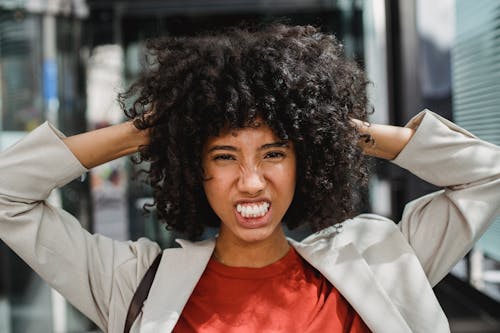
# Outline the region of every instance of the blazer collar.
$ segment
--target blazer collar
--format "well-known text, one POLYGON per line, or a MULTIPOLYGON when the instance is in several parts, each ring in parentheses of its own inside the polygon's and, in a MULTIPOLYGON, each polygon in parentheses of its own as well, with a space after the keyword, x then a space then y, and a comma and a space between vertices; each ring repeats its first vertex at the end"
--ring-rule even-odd
POLYGON ((334 239, 323 239, 312 244, 308 243, 301 243, 291 240, 290 241, 300 255, 327 278, 332 284, 346 299, 373 332, 406 332, 411 333, 411 329, 386 292, 378 282, 373 272, 354 244, 350 243, 334 248, 334 239))
POLYGON ((215 245, 215 240, 210 240, 194 243, 189 241, 177 240, 183 248, 176 248, 163 251, 161 261, 147 299, 144 304, 143 313, 140 329, 140 333, 147 333, 168 332, 172 331, 187 301, 204 271, 214 249, 215 245))

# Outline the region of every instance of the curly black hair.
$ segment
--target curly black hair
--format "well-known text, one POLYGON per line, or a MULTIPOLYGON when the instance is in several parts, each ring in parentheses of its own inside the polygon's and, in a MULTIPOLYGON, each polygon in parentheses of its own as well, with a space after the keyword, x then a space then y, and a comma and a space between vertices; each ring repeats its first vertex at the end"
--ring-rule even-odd
POLYGON ((206 226, 219 225, 219 220, 209 205, 203 190, 203 177, 201 155, 203 145, 209 137, 216 136, 224 129, 236 129, 248 126, 258 118, 263 120, 280 139, 293 141, 297 157, 297 180, 294 198, 282 221, 291 229, 307 222, 313 230, 318 230, 352 216, 356 189, 367 180, 366 162, 358 143, 360 135, 352 124, 350 118, 366 120, 368 111, 366 92, 367 81, 363 72, 356 63, 344 56, 342 46, 333 35, 324 33, 314 26, 289 26, 282 23, 255 27, 235 27, 192 37, 167 37, 149 40, 147 44, 149 63, 146 70, 130 88, 118 97, 126 114, 139 129, 150 129, 151 144, 140 148, 140 160, 151 161, 148 172, 159 220, 167 224, 167 228, 184 233, 190 240, 199 237, 206 226))

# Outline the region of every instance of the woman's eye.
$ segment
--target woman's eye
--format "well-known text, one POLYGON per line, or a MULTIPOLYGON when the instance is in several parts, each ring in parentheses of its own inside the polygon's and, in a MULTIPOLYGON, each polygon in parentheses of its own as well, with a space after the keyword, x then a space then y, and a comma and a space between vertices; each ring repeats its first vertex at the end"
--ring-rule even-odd
POLYGON ((284 157, 286 155, 282 152, 281 152, 275 151, 277 152, 270 152, 266 153, 265 158, 268 159, 279 159, 284 157))
POLYGON ((213 157, 213 160, 216 161, 220 161, 235 160, 234 156, 229 154, 221 154, 213 157))

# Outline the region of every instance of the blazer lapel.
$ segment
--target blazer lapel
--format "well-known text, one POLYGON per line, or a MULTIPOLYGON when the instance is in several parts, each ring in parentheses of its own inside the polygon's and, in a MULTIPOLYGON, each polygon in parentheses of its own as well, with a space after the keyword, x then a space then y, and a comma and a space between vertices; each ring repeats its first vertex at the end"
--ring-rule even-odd
POLYGON ((331 242, 325 241, 313 245, 291 241, 297 252, 328 279, 332 284, 347 300, 373 332, 383 333, 388 332, 411 333, 411 329, 378 281, 367 263, 353 244, 349 243, 337 248, 333 247, 331 242))
POLYGON ((162 257, 158 270, 143 308, 143 314, 140 329, 140 333, 147 333, 170 332, 172 331, 187 301, 206 267, 214 248, 215 243, 212 239, 206 241, 194 243, 186 241, 178 241, 183 248, 169 249, 164 251, 162 257))

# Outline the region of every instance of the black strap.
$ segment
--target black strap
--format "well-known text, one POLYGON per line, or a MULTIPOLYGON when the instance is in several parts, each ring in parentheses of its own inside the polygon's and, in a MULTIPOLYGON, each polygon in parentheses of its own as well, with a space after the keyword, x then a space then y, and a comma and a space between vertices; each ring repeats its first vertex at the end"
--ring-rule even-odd
POLYGON ((131 301, 128 311, 125 323, 124 333, 129 333, 132 325, 138 316, 142 309, 143 304, 148 295, 153 281, 159 265, 161 259, 162 253, 160 253, 155 259, 145 274, 138 286, 131 301))

